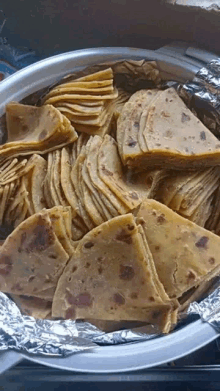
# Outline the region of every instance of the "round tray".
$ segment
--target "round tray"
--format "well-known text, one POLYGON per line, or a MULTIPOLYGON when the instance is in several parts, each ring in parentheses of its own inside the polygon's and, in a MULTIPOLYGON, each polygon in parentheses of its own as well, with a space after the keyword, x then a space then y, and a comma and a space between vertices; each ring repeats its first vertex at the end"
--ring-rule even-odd
MULTIPOLYGON (((143 369, 158 365, 174 360, 190 353, 200 348, 215 339, 218 335, 212 327, 208 324, 198 320, 187 325, 175 331, 168 335, 144 342, 130 344, 98 347, 88 352, 78 353, 67 358, 34 357, 30 355, 17 353, 19 359, 22 357, 38 363, 57 368, 81 372, 105 373, 130 371, 143 369)), ((140 59, 155 60, 159 68, 164 79, 177 80, 181 81, 192 80, 197 71, 201 68, 201 63, 194 60, 187 61, 184 57, 179 58, 162 52, 131 48, 96 48, 76 51, 58 55, 36 63, 19 71, 1 83, 0 88, 0 115, 4 113, 6 103, 13 100, 19 101, 28 95, 50 84, 64 75, 91 65, 104 62, 125 59, 142 60, 140 59)), ((4 359, 7 361, 7 352, 4 359)))

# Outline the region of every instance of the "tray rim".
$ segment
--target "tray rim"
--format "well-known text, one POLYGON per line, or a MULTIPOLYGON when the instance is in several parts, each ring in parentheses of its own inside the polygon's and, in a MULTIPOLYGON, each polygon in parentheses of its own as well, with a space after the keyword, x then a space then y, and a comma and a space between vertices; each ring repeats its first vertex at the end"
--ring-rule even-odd
MULTIPOLYGON (((218 337, 218 335, 214 328, 200 319, 166 336, 143 342, 133 343, 131 348, 131 344, 98 347, 88 352, 79 353, 65 358, 35 357, 24 353, 15 353, 24 358, 34 362, 56 368, 80 372, 95 373, 112 373, 133 371, 144 369, 163 364, 182 357, 204 346, 218 337)), ((0 113, 4 112, 5 104, 12 99, 20 100, 31 93, 49 84, 62 76, 71 72, 97 63, 125 59, 144 59, 156 61, 159 68, 164 78, 169 78, 172 73, 176 79, 183 80, 192 79, 196 73, 204 64, 197 62, 192 63, 178 59, 168 55, 155 51, 143 49, 118 47, 114 48, 112 47, 108 48, 98 48, 78 50, 61 54, 47 58, 22 69, 1 82, 0 87, 0 113)))

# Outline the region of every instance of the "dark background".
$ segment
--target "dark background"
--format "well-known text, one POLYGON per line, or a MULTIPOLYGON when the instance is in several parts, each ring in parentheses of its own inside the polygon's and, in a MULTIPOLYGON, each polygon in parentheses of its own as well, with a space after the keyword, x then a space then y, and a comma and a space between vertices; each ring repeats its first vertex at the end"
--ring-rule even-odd
POLYGON ((45 57, 52 54, 81 48, 103 46, 128 46, 152 49, 158 48, 174 40, 183 40, 210 51, 220 52, 220 13, 207 11, 195 8, 166 4, 165 0, 46 0, 0 0, 0 18, 7 18, 1 36, 6 38, 13 47, 25 46, 36 51, 38 55, 45 57))

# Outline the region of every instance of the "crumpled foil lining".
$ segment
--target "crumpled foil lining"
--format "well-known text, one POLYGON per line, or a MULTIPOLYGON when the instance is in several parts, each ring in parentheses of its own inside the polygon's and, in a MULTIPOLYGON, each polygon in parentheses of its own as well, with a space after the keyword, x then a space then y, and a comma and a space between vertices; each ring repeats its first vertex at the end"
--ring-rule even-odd
MULTIPOLYGON (((103 332, 93 325, 87 322, 66 320, 37 320, 30 316, 23 316, 15 303, 6 295, 0 292, 0 351, 11 349, 36 355, 44 355, 54 357, 64 357, 74 353, 85 351, 101 345, 110 345, 126 343, 139 342, 154 338, 158 336, 153 326, 142 327, 131 330, 123 330, 107 333, 103 332)), ((166 82, 164 88, 174 86, 187 105, 205 124, 216 136, 220 138, 220 59, 218 60, 213 60, 198 72, 193 81, 181 85, 174 82, 166 82)), ((220 333, 220 286, 206 298, 199 303, 191 303, 187 312, 188 315, 195 314, 199 315, 203 321, 210 323, 220 333)))
POLYGON ((212 61, 204 67, 197 73, 192 82, 185 83, 184 85, 178 87, 178 91, 180 95, 187 105, 216 137, 220 138, 220 59, 212 61))
POLYGON ((142 332, 137 332, 130 330, 125 330, 108 333, 103 332, 93 325, 87 322, 80 322, 68 320, 37 320, 30 316, 22 315, 16 304, 4 293, 0 292, 0 351, 11 349, 29 353, 35 355, 43 355, 55 357, 65 357, 71 354, 94 348, 100 345, 118 344, 128 342, 135 342, 145 340, 157 335, 151 334, 147 335, 142 332))
POLYGON ((199 303, 195 302, 191 303, 189 307, 187 312, 190 316, 190 314, 195 314, 199 315, 204 322, 208 322, 209 323, 215 328, 217 332, 220 332, 220 287, 219 287, 206 298, 199 303))

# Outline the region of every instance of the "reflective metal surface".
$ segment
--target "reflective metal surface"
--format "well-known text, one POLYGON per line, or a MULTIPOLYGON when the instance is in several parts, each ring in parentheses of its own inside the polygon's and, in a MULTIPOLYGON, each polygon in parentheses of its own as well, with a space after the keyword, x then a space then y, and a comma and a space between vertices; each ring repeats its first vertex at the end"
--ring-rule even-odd
MULTIPOLYGON (((152 340, 130 344, 98 347, 88 352, 79 353, 65 358, 55 357, 35 357, 25 354, 23 356, 33 361, 54 367, 59 368, 84 372, 100 372, 104 373, 115 372, 128 371, 146 368, 164 363, 185 355, 205 345, 217 337, 216 331, 207 323, 197 320, 183 327, 169 335, 157 338, 152 340)), ((31 93, 36 91, 48 85, 64 75, 90 65, 107 61, 112 61, 122 59, 132 59, 136 60, 141 59, 156 60, 160 70, 164 79, 169 79, 186 82, 188 80, 192 80, 201 67, 199 61, 183 61, 183 58, 172 57, 168 54, 139 49, 119 48, 100 48, 77 51, 64 54, 41 61, 18 72, 1 83, 0 88, 0 114, 4 112, 5 105, 8 101, 15 100, 20 100, 31 93)))

